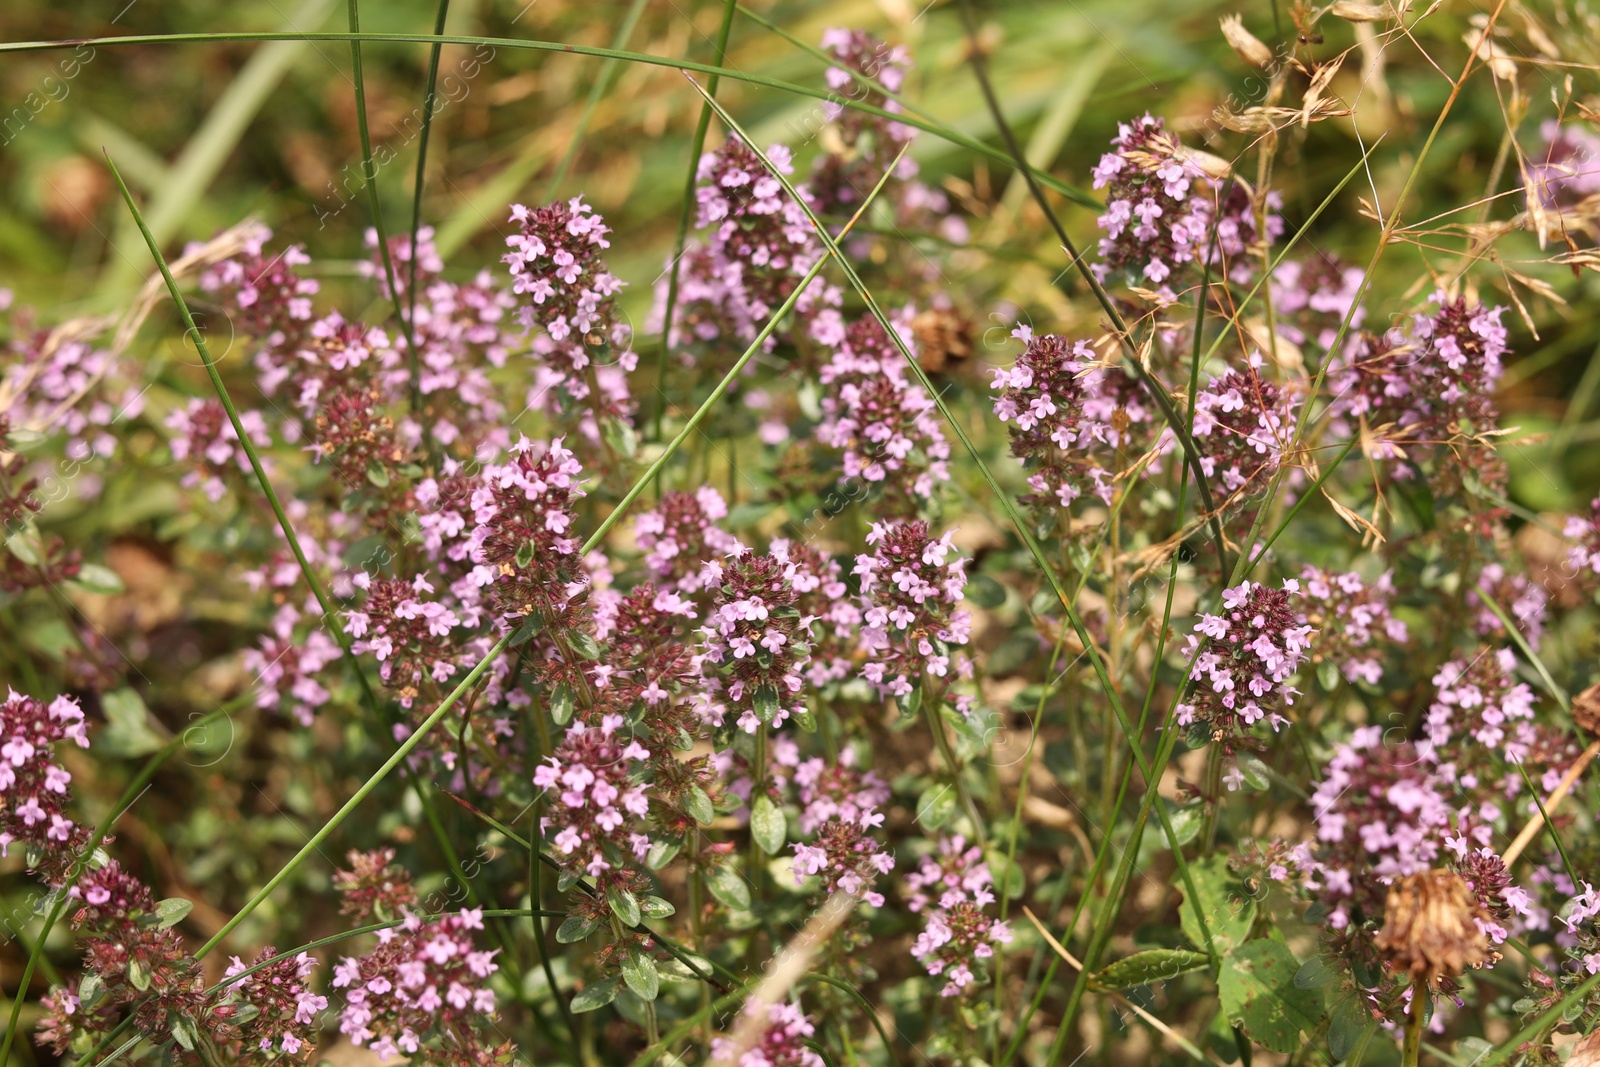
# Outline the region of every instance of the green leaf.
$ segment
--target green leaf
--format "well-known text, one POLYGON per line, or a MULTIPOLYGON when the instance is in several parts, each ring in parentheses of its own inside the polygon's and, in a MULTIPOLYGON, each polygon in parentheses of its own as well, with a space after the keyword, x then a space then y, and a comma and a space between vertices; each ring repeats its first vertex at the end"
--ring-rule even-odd
POLYGON ((617 997, 620 981, 616 976, 587 986, 574 997, 570 1006, 571 1011, 575 1014, 593 1011, 610 1004, 617 997))
POLYGON ((38 566, 40 562, 40 536, 30 521, 7 538, 6 545, 11 554, 26 566, 38 566))
POLYGON ((1294 980, 1297 987, 1304 989, 1320 989, 1332 984, 1338 978, 1338 972, 1324 957, 1316 956, 1306 961, 1297 972, 1294 980))
POLYGON ((535 554, 535 545, 530 541, 525 541, 519 545, 514 555, 514 560, 519 570, 525 570, 531 565, 535 554))
POLYGON ((747 910, 752 906, 749 886, 734 868, 727 866, 718 866, 706 873, 706 886, 714 897, 725 905, 736 910, 747 910))
POLYGON ((200 1035, 194 1023, 187 1015, 177 1014, 169 1017, 169 1030, 177 1044, 187 1051, 194 1052, 199 1042, 200 1035))
POLYGON ((102 706, 108 725, 101 735, 100 742, 103 749, 116 756, 131 758, 146 755, 161 748, 164 741, 152 726, 146 705, 138 693, 130 688, 122 688, 105 694, 102 699, 102 706))
POLYGON ((715 812, 710 798, 699 785, 691 785, 681 796, 682 809, 700 826, 709 826, 715 817, 715 812))
POLYGON ((1327 1037, 1330 1054, 1335 1062, 1343 1061, 1349 1057, 1368 1031, 1374 1029, 1376 1025, 1369 1010, 1358 996, 1346 996, 1337 1001, 1331 1013, 1327 1037))
POLYGON ((565 726, 572 720, 575 709, 575 694, 572 686, 566 683, 557 683, 550 692, 549 707, 553 722, 559 726, 565 726))
MULTIPOLYGON (((1196 804, 1185 806, 1174 805, 1165 798, 1161 798, 1158 802, 1168 805, 1169 818, 1178 847, 1183 847, 1191 843, 1197 838, 1202 827, 1203 819, 1202 805, 1196 804)), ((1156 839, 1162 847, 1167 847, 1169 843, 1165 835, 1156 835, 1156 839)))
POLYGON ((158 928, 167 929, 181 921, 193 910, 193 902, 187 899, 174 897, 161 900, 156 906, 156 913, 159 918, 158 928))
POLYGON ((751 810, 750 823, 752 834, 756 842, 767 855, 776 855, 784 846, 787 834, 786 818, 780 807, 771 800, 767 795, 763 794, 756 797, 751 810))
POLYGON ((639 440, 637 431, 626 421, 614 418, 606 421, 603 432, 606 440, 616 452, 628 459, 633 459, 638 452, 639 440))
POLYGON ((129 983, 137 990, 141 992, 148 991, 151 980, 151 973, 149 967, 138 958, 131 958, 126 965, 126 972, 129 983))
POLYGON ((660 870, 671 862, 681 852, 681 844, 667 840, 659 840, 651 844, 646 856, 646 865, 652 870, 660 870))
POLYGON ((601 655, 601 649, 597 641, 592 635, 579 631, 571 632, 569 639, 574 649, 579 655, 592 661, 598 660, 601 655))
POLYGON ((555 936, 558 943, 565 944, 576 943, 586 938, 598 925, 598 919, 569 914, 563 921, 558 928, 555 936))
POLYGON ((727 530, 741 530, 755 525, 775 510, 776 505, 771 502, 745 502, 733 507, 720 525, 727 530))
POLYGON ((543 629, 543 617, 535 612, 526 616, 514 634, 510 643, 512 647, 520 647, 528 642, 543 629))
POLYGON ((976 575, 967 582, 966 597, 979 606, 988 609, 998 608, 1004 604, 1006 599, 1006 590, 998 581, 986 575, 976 575))
POLYGON ((639 901, 641 915, 647 919, 656 919, 669 917, 675 914, 675 907, 668 901, 658 896, 648 895, 639 901))
MULTIPOLYGON (((1202 915, 1211 932, 1217 952, 1223 953, 1246 938, 1255 917, 1256 903, 1228 871, 1225 858, 1220 856, 1208 856, 1188 865, 1199 899, 1189 899, 1187 892, 1180 910, 1182 927, 1192 944, 1203 950, 1207 947, 1200 920, 1202 915)), ((1185 887, 1180 878, 1177 885, 1185 887)))
POLYGON ((761 685, 756 688, 752 696, 753 710, 762 724, 771 725, 779 710, 779 697, 776 689, 769 685, 761 685))
POLYGON ((372 460, 367 464, 365 473, 367 481, 377 488, 386 488, 390 483, 390 476, 388 470, 376 460, 372 460))
POLYGON ((92 1010, 107 990, 104 981, 96 972, 86 971, 80 982, 77 995, 83 1008, 92 1010))
POLYGON ((1246 753, 1239 756, 1237 762, 1246 784, 1254 791, 1265 792, 1270 788, 1271 782, 1270 771, 1264 762, 1257 756, 1246 753))
POLYGON ((1297 1050, 1301 1042, 1300 1033, 1315 1030, 1323 1017, 1323 1000, 1319 991, 1297 987, 1294 979, 1301 966, 1288 948, 1278 941, 1263 938, 1245 942, 1229 953, 1223 962, 1219 980, 1220 999, 1229 1019, 1244 1030, 1255 1042, 1274 1052, 1287 1053, 1297 1050))
POLYGON ((1152 949, 1139 952, 1112 963, 1095 974, 1091 980, 1092 986, 1102 989, 1122 989, 1171 979, 1183 974, 1209 966, 1209 958, 1203 953, 1182 949, 1152 949))
POLYGON ((957 792, 952 784, 945 783, 936 783, 924 792, 918 800, 916 821, 929 831, 936 831, 947 822, 955 811, 958 799, 957 792))
POLYGON ((628 927, 636 926, 641 920, 641 910, 637 899, 632 892, 625 889, 613 888, 607 891, 607 900, 613 912, 628 927))
POLYGON ((108 567, 92 563, 85 563, 80 566, 78 574, 72 579, 72 584, 88 592, 103 595, 115 595, 125 592, 125 586, 119 575, 108 567))
POLYGON ((1323 689, 1330 692, 1337 688, 1341 675, 1337 665, 1331 660, 1326 660, 1317 667, 1317 676, 1319 683, 1323 689))
POLYGON ((643 953, 626 955, 621 964, 622 975, 629 989, 638 996, 647 1001, 653 1001, 659 993, 660 977, 655 961, 643 953))

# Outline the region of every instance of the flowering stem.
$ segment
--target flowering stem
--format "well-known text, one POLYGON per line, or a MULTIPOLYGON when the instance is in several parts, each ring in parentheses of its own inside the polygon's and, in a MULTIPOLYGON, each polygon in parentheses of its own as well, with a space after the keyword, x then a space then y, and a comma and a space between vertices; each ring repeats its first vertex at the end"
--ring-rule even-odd
POLYGON ((19 981, 18 994, 13 1002, 4 1038, 0 1043, 0 1067, 7 1064, 19 1027, 20 1013, 35 971, 43 957, 44 945, 53 927, 64 910, 72 890, 88 868, 91 859, 117 821, 135 802, 158 771, 184 742, 189 733, 249 705, 254 693, 246 690, 195 721, 181 733, 168 740, 162 748, 152 755, 126 788, 105 818, 100 823, 70 871, 64 883, 53 891, 53 903, 40 928, 19 981))
MULTIPOLYGON (((751 768, 751 784, 750 801, 752 808, 757 797, 765 793, 768 757, 767 746, 767 725, 758 723, 754 738, 754 750, 751 768)), ((753 892, 762 887, 762 873, 764 866, 761 848, 753 831, 750 836, 747 858, 747 875, 753 892)), ((751 939, 753 949, 755 939, 751 939)))
POLYGON ((986 846, 986 829, 984 821, 964 778, 963 767, 947 735, 942 712, 944 688, 925 677, 922 688, 922 710, 940 756, 951 775, 957 794, 973 828, 973 835, 979 846, 986 846))
POLYGON ((1413 981, 1411 1003, 1406 1025, 1401 1063, 1402 1067, 1417 1067, 1422 1039, 1424 1007, 1429 996, 1427 980, 1419 978, 1413 981))
POLYGON ((1214 507, 1201 457, 1191 435, 1173 407, 1165 386, 1146 370, 1127 324, 1083 255, 1078 250, 1051 207, 1004 114, 991 84, 969 0, 961 0, 959 6, 968 42, 968 58, 983 96, 1010 155, 1009 163, 1024 179, 1029 191, 1050 224, 1072 264, 1078 271, 1110 320, 1124 354, 1124 366, 1140 383, 1160 410, 1193 473, 1203 512, 1212 529, 1214 547, 1218 557, 1220 575, 1230 571, 1225 537, 1221 526, 1220 511, 1214 507))
POLYGON ((1208 747, 1202 791, 1202 831, 1200 836, 1202 844, 1202 854, 1211 852, 1214 848, 1217 825, 1220 814, 1224 756, 1220 742, 1214 742, 1208 747))

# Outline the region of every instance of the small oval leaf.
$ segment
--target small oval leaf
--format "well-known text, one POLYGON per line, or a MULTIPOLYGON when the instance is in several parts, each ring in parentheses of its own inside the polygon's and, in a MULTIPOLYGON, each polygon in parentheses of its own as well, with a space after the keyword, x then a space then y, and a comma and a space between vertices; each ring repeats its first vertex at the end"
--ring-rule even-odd
POLYGON ((763 794, 756 797, 751 810, 750 823, 752 834, 756 842, 767 855, 776 855, 784 846, 787 835, 786 819, 782 810, 770 797, 763 794))

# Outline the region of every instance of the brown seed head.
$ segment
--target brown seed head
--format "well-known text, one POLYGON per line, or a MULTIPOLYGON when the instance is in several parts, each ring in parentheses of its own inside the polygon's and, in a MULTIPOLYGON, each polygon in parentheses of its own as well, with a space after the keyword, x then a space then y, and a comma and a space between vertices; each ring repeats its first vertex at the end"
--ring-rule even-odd
POLYGON ((1579 693, 1572 701, 1572 716, 1576 724, 1592 736, 1600 738, 1600 684, 1596 684, 1579 693))
POLYGON ((1395 970, 1407 972, 1413 980, 1433 981, 1439 978, 1457 976, 1470 967, 1481 966, 1494 958, 1486 937, 1476 920, 1489 920, 1464 878, 1452 871, 1436 869, 1405 877, 1390 886, 1385 907, 1385 923, 1373 942, 1395 970))

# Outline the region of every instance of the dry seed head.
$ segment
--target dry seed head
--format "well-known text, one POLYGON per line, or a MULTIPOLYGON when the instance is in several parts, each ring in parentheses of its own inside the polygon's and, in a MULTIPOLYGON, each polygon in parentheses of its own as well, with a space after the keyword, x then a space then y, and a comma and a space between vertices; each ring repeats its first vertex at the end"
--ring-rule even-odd
POLYGON ((1225 38, 1236 53, 1246 62, 1259 68, 1266 69, 1272 65, 1274 57, 1272 51, 1261 41, 1244 28, 1241 17, 1236 14, 1223 17, 1220 21, 1221 28, 1225 38))
POLYGON ((1576 724, 1592 736, 1600 738, 1600 684, 1596 684, 1584 690, 1573 699, 1571 713, 1576 724))
POLYGON ((1347 21, 1360 23, 1391 20, 1395 15, 1388 5, 1353 2, 1349 0, 1339 0, 1332 4, 1327 13, 1347 21))
POLYGON ((1390 886, 1385 907, 1385 922, 1374 942, 1394 970, 1408 973, 1413 980, 1433 981, 1442 977, 1456 977, 1470 967, 1481 966, 1494 958, 1478 920, 1489 919, 1463 877, 1449 870, 1435 869, 1404 877, 1390 886))

